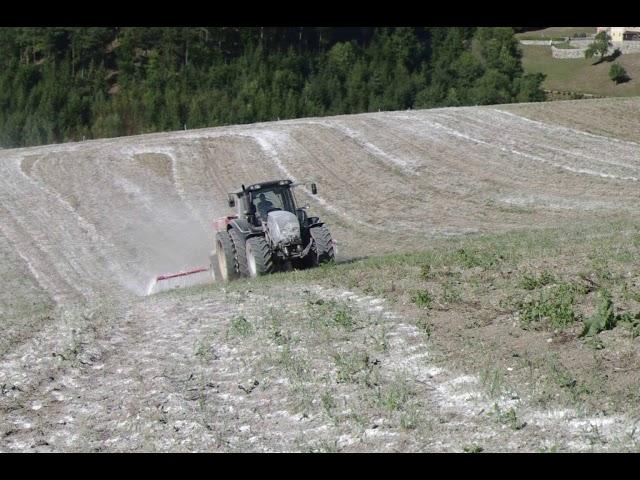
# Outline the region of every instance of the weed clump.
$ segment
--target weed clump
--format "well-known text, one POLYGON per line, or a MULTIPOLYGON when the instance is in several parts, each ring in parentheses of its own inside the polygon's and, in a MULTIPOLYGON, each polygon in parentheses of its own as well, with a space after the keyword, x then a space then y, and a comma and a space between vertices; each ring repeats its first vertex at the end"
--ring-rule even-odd
POLYGON ((420 272, 420 276, 423 280, 427 280, 430 278, 431 274, 431 265, 427 263, 421 266, 420 272))
POLYGON ((555 277, 547 271, 543 271, 539 276, 533 275, 524 274, 521 279, 520 284, 521 287, 526 290, 534 290, 547 285, 555 283, 556 281, 555 277))
POLYGON ((333 322, 337 325, 341 327, 349 329, 355 324, 355 321, 352 314, 349 310, 345 308, 341 308, 335 312, 333 318, 333 322))
POLYGON ((420 308, 428 309, 431 308, 433 301, 433 297, 428 290, 425 290, 415 292, 411 299, 413 303, 420 308))
POLYGON ((246 337, 252 334, 254 330, 250 322, 243 316, 236 316, 231 320, 227 334, 227 336, 233 336, 246 337))
POLYGON ((633 314, 626 312, 617 316, 617 323, 626 326, 630 331, 634 339, 640 335, 640 313, 633 314))
POLYGON ((406 381, 396 381, 387 388, 383 389, 378 392, 379 396, 378 399, 379 405, 390 412, 402 410, 410 398, 416 394, 410 387, 406 381))
POLYGON ((584 320, 584 328, 580 335, 581 336, 593 336, 604 330, 608 330, 612 329, 616 326, 617 320, 614 311, 613 303, 611 295, 605 288, 599 291, 599 299, 597 309, 594 315, 584 320))
POLYGON ((520 322, 523 329, 528 330, 563 330, 574 323, 579 318, 573 309, 574 302, 577 294, 581 293, 585 294, 584 290, 575 284, 563 283, 548 289, 540 293, 537 298, 532 299, 520 302, 516 304, 518 310, 520 322))
POLYGON ((572 401, 575 402, 579 402, 584 396, 592 393, 591 389, 586 384, 579 382, 574 374, 573 374, 556 359, 552 359, 549 368, 549 372, 551 377, 560 388, 566 389, 569 394, 572 401))
POLYGON ((442 301, 446 304, 450 304, 458 302, 462 299, 462 295, 453 282, 449 281, 442 284, 442 301))
POLYGON ((463 447, 463 452, 466 453, 480 453, 484 451, 484 448, 476 444, 470 444, 472 445, 467 445, 463 447))
POLYGON ((476 267, 489 268, 494 267, 505 258, 501 255, 497 255, 490 253, 462 248, 456 251, 455 256, 456 262, 466 268, 472 268, 476 267))
POLYGON ((349 330, 357 329, 358 323, 357 318, 352 308, 343 302, 332 300, 318 300, 318 301, 308 303, 314 307, 311 310, 311 318, 320 325, 327 327, 337 327, 349 330))
POLYGON ((494 406, 494 411, 496 418, 498 422, 509 426, 513 430, 520 430, 524 428, 528 424, 518 419, 517 413, 513 407, 509 408, 509 410, 503 412, 500 408, 497 403, 494 406))
POLYGON ((336 368, 336 383, 346 383, 363 384, 369 386, 378 385, 377 373, 379 361, 374 360, 372 361, 366 352, 354 352, 350 353, 338 353, 334 355, 334 360, 336 368))
POLYGON ((632 314, 628 312, 616 315, 614 312, 614 306, 611 295, 607 289, 601 289, 599 293, 597 310, 592 316, 584 320, 584 328, 580 335, 582 337, 592 337, 603 331, 613 329, 620 323, 625 325, 631 330, 633 338, 640 336, 640 313, 632 314))

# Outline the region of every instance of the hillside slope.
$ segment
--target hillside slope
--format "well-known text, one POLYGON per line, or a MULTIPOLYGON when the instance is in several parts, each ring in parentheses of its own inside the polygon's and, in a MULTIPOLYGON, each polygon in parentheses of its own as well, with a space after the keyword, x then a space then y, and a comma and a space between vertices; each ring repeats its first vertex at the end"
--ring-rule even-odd
POLYGON ((582 289, 573 308, 578 314, 563 331, 522 328, 519 308, 508 303, 594 281, 614 292, 616 312, 636 312, 640 306, 638 259, 639 99, 598 100, 362 114, 149 135, 0 152, 0 271, 5 285, 0 292, 0 451, 336 451, 477 451, 480 447, 495 451, 635 449, 640 443, 630 413, 638 395, 637 336, 621 327, 603 333, 599 347, 578 337, 582 316, 593 314, 595 291, 582 289), (210 220, 227 212, 226 192, 238 184, 283 177, 318 181, 319 195, 299 190, 298 200, 326 219, 339 244, 341 260, 392 252, 427 251, 366 261, 145 297, 147 282, 155 274, 206 263, 213 237, 210 220), (500 235, 461 237, 473 232, 495 232, 500 235), (545 284, 533 291, 522 281, 545 284))
POLYGON ((3 151, 0 155, 0 195, 2 252, 24 283, 16 289, 29 292, 37 286, 53 299, 86 298, 109 291, 125 291, 141 294, 152 275, 205 263, 212 244, 211 220, 227 212, 225 193, 243 183, 285 177, 319 182, 319 196, 300 191, 299 202, 309 202, 312 210, 327 220, 344 257, 424 248, 431 236, 549 226, 612 212, 638 213, 637 187, 640 176, 639 144, 629 138, 623 141, 555 124, 548 120, 572 107, 597 117, 597 124, 627 125, 637 119, 640 101, 632 99, 616 110, 606 101, 527 106, 456 108, 354 115, 177 132, 3 151), (545 117, 543 123, 526 118, 527 112, 545 117))

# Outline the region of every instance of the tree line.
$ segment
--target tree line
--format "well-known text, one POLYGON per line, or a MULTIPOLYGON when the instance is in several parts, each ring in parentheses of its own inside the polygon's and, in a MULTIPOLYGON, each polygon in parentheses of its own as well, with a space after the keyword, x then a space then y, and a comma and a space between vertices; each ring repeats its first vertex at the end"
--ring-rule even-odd
POLYGON ((0 28, 0 146, 4 148, 171 130, 301 117, 431 107, 489 104, 544 100, 541 75, 524 75, 520 53, 512 28, 447 28, 217 27, 118 27, 26 28, 0 28))

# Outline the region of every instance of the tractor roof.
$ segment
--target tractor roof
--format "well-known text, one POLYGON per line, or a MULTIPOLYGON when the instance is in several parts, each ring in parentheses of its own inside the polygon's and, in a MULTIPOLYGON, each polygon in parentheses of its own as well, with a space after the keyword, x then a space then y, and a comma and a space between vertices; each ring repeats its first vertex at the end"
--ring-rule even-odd
MULTIPOLYGON (((283 179, 281 180, 277 180, 267 181, 249 185, 245 187, 246 191, 255 191, 276 186, 290 186, 294 181, 287 179, 283 179)), ((236 195, 240 197, 243 193, 243 190, 242 189, 231 192, 236 195)))

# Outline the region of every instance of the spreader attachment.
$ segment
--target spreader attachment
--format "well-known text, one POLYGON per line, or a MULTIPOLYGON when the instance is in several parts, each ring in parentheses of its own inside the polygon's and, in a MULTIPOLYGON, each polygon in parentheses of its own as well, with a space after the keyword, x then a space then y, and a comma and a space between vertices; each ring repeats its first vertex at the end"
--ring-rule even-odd
POLYGON ((182 288, 199 284, 210 282, 212 279, 209 268, 205 267, 200 267, 191 270, 159 275, 152 279, 147 289, 147 295, 149 295, 177 288, 182 288))

